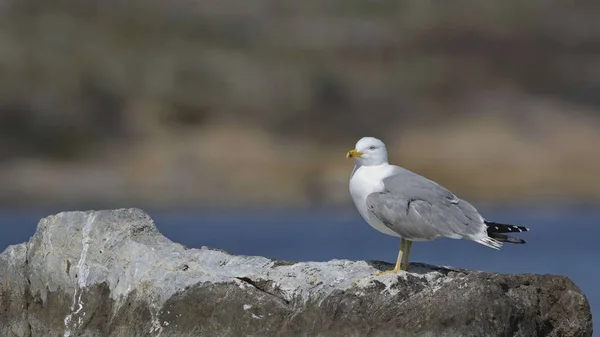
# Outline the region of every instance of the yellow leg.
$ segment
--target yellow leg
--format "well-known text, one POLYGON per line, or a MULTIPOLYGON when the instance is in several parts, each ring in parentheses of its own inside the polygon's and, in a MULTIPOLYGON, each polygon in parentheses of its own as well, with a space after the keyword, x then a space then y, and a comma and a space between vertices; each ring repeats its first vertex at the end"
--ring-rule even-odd
POLYGON ((381 275, 393 273, 397 273, 400 269, 404 250, 406 242, 405 239, 401 238, 400 247, 395 267, 391 270, 376 273, 375 275, 381 275))
POLYGON ((404 256, 404 261, 403 265, 401 269, 405 271, 408 269, 409 263, 409 257, 412 244, 412 241, 406 240, 406 250, 404 256))

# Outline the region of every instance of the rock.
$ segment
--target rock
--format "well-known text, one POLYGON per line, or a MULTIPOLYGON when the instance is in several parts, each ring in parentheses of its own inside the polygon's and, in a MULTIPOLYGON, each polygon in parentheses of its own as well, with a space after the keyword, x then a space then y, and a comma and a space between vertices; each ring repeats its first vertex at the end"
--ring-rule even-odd
POLYGON ((11 336, 500 336, 592 336, 591 309, 582 292, 566 277, 547 275, 509 275, 440 268, 412 263, 409 272, 400 272, 396 275, 373 276, 377 269, 388 268, 384 263, 340 260, 294 263, 249 256, 234 256, 222 251, 208 248, 189 249, 162 236, 148 215, 136 208, 111 211, 69 212, 41 219, 35 234, 27 243, 9 247, 0 256, 0 336, 11 336))

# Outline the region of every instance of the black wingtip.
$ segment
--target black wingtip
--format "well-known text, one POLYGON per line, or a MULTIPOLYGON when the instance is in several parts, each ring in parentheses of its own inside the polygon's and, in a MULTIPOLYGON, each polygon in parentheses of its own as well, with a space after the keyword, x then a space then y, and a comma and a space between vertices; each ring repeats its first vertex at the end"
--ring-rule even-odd
POLYGON ((516 238, 505 235, 504 233, 517 233, 529 231, 529 228, 522 226, 506 224, 499 223, 488 221, 484 221, 487 226, 487 230, 488 236, 503 242, 506 242, 516 244, 524 244, 527 242, 519 238, 516 238))
POLYGON ((530 231, 528 230, 530 229, 524 226, 505 224, 488 221, 484 221, 484 222, 488 227, 487 231, 489 232, 487 233, 514 233, 530 231))
POLYGON ((508 236, 504 234, 498 233, 491 233, 487 235, 491 236, 490 237, 502 242, 504 242, 516 244, 525 244, 526 242, 525 240, 518 238, 508 236))

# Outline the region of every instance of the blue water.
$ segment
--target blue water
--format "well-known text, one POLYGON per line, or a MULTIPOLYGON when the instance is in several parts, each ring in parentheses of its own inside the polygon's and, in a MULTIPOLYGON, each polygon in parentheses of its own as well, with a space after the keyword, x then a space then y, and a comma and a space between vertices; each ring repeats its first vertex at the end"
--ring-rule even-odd
MULTIPOLYGON (((314 210, 310 212, 299 210, 204 212, 150 212, 161 232, 172 240, 190 247, 208 246, 223 249, 233 254, 258 255, 296 261, 342 259, 395 261, 399 243, 397 239, 377 232, 364 223, 354 209, 341 210, 314 210)), ((500 252, 463 240, 442 239, 426 243, 414 243, 410 261, 504 273, 530 273, 567 275, 583 290, 591 304, 595 327, 600 323, 600 273, 599 268, 600 246, 598 239, 600 235, 600 207, 577 208, 545 208, 524 209, 510 208, 482 210, 488 219, 502 222, 527 225, 532 230, 520 236, 528 241, 526 245, 506 245, 500 252)), ((29 211, 25 212, 0 212, 0 252, 8 245, 27 241, 34 232, 38 220, 43 216, 54 212, 29 211)))

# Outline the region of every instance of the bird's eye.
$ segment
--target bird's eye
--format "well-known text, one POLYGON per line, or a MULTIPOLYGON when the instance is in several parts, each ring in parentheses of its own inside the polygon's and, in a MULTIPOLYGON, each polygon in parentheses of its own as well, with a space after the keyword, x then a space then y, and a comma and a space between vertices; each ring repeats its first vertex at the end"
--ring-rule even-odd
POLYGON ((373 150, 377 149, 376 148, 375 146, 372 146, 368 149, 373 150))

